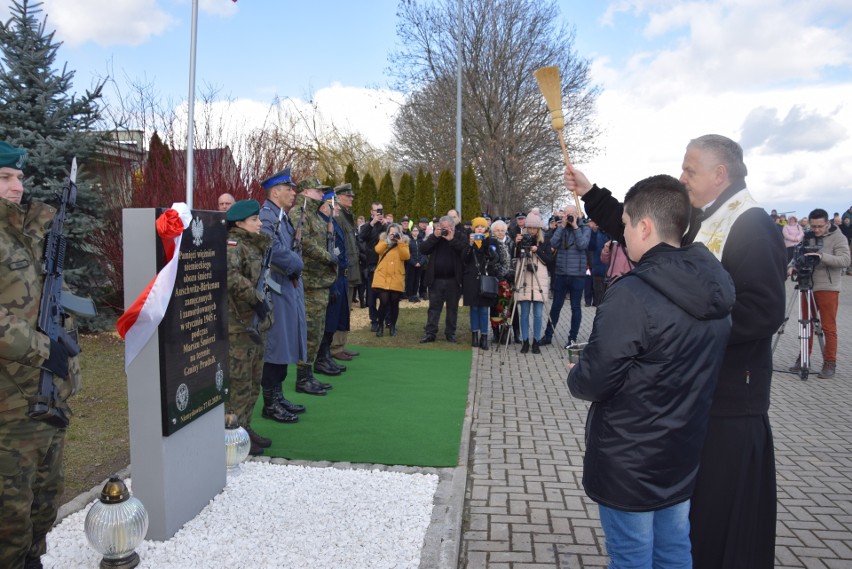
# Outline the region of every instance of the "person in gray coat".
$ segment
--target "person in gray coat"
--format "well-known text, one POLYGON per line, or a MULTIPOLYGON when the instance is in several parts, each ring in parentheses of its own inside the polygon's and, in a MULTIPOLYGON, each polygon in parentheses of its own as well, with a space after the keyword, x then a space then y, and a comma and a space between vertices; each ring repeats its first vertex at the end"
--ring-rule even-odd
POLYGON ((550 245, 555 254, 556 260, 553 287, 553 300, 550 312, 550 319, 540 345, 551 344, 554 328, 558 323, 566 295, 570 297, 572 318, 569 333, 568 344, 574 343, 578 336, 582 315, 581 300, 584 292, 588 260, 586 253, 591 237, 591 230, 580 218, 575 206, 570 205, 565 208, 561 221, 551 237, 550 245))
POLYGON ((262 417, 280 422, 292 423, 298 420, 297 414, 305 411, 305 407, 292 403, 283 397, 282 384, 287 375, 288 365, 307 360, 307 334, 304 291, 300 274, 304 266, 296 239, 297 228, 293 226, 287 214, 295 202, 296 190, 290 176, 290 169, 288 168, 262 181, 267 198, 260 211, 263 232, 272 236, 271 277, 281 288, 281 294, 272 293, 274 321, 272 328, 268 331, 261 384, 264 403, 262 417))

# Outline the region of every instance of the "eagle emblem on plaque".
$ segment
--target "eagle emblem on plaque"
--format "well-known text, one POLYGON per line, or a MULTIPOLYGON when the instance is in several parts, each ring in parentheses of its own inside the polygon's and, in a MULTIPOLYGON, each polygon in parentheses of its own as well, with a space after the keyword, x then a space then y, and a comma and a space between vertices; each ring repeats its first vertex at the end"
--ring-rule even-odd
POLYGON ((189 402, 189 390, 186 384, 180 384, 176 392, 176 405, 179 411, 183 411, 186 409, 189 402))
POLYGON ((221 391, 224 383, 224 372, 220 362, 217 362, 217 369, 215 375, 215 383, 217 391, 221 391))
POLYGON ((197 247, 201 246, 203 239, 204 227, 203 223, 199 217, 195 217, 191 223, 191 231, 193 238, 193 244, 197 247))

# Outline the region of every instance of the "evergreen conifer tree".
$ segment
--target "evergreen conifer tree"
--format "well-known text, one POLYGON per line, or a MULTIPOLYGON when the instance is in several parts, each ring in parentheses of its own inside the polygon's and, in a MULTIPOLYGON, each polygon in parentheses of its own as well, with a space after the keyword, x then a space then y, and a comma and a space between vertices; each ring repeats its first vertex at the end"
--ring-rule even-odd
MULTIPOLYGON (((439 174, 436 192, 436 209, 440 217, 446 214, 448 210, 455 208, 455 181, 453 173, 448 169, 444 169, 439 174)), ((471 218, 469 214, 464 214, 466 220, 471 218)))
POLYGON ((378 192, 375 181, 371 174, 367 173, 364 176, 361 182, 361 196, 366 207, 366 213, 362 213, 361 215, 365 215, 365 219, 369 220, 370 218, 371 204, 375 201, 377 201, 378 196, 378 192))
POLYGON ((431 220, 435 216, 434 195, 434 188, 432 182, 431 173, 425 174, 421 167, 418 171, 415 183, 415 205, 414 210, 418 217, 426 217, 431 220))
POLYGON ((407 214, 416 221, 420 216, 415 209, 414 197, 415 191, 415 185, 413 177, 408 172, 401 175, 397 197, 398 209, 401 215, 407 214))
POLYGON ((362 199, 360 193, 360 177, 352 162, 350 162, 347 166, 344 176, 344 183, 350 183, 352 187, 355 198, 353 201, 353 212, 356 218, 361 215, 368 217, 370 209, 370 203, 362 199))
POLYGON ((98 215, 102 209, 102 201, 86 180, 87 166, 103 137, 94 133, 93 129, 100 117, 99 103, 103 82, 81 96, 71 95, 74 73, 65 66, 60 70, 54 68, 61 42, 54 42, 54 33, 46 30, 46 17, 39 21, 40 4, 24 0, 12 0, 10 20, 0 24, 0 48, 2 55, 0 66, 0 139, 26 149, 29 156, 25 172, 25 187, 31 197, 50 202, 68 175, 72 158, 76 156, 79 168, 77 206, 70 216, 66 225, 68 244, 64 275, 66 282, 80 294, 99 297, 99 288, 107 285, 93 247, 87 238, 97 231, 101 224, 98 215))
POLYGON ((170 149, 162 140, 156 131, 152 134, 149 144, 149 150, 143 172, 143 183, 140 191, 134 191, 132 199, 132 207, 138 208, 155 207, 160 207, 185 200, 185 188, 181 183, 180 176, 176 175, 176 169, 170 149))
POLYGON ((381 181, 378 191, 378 201, 382 202, 385 212, 394 214, 397 221, 402 217, 401 212, 397 212, 397 199, 390 171, 387 170, 381 181))
POLYGON ((479 191, 475 173, 472 165, 469 164, 462 173, 461 189, 462 195, 461 205, 462 211, 459 213, 466 219, 471 219, 477 216, 482 212, 479 191))

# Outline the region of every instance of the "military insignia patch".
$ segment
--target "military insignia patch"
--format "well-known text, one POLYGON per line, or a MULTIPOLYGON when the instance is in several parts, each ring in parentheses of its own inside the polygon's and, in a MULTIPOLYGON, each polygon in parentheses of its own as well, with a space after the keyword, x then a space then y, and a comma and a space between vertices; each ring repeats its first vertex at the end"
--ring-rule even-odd
POLYGON ((25 268, 29 266, 29 260, 23 259, 24 260, 12 261, 8 263, 9 270, 13 271, 18 270, 25 268))
POLYGON ((228 240, 227 243, 228 246, 234 246, 238 245, 238 242, 234 240, 228 240))

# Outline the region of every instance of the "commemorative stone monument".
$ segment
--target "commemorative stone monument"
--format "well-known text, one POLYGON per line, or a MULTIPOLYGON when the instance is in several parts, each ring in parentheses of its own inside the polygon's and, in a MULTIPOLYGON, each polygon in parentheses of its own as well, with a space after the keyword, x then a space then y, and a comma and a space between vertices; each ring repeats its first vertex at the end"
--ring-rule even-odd
MULTIPOLYGON (((224 488, 226 480, 224 435, 224 404, 228 391, 228 373, 226 224, 223 213, 208 211, 191 211, 191 220, 182 235, 178 255, 174 287, 159 326, 138 354, 127 366, 132 486, 134 495, 142 501, 149 513, 148 540, 167 540, 224 488)), ((124 243, 125 303, 128 307, 167 263, 166 254, 156 229, 156 221, 163 209, 129 209, 124 211, 124 243)))

